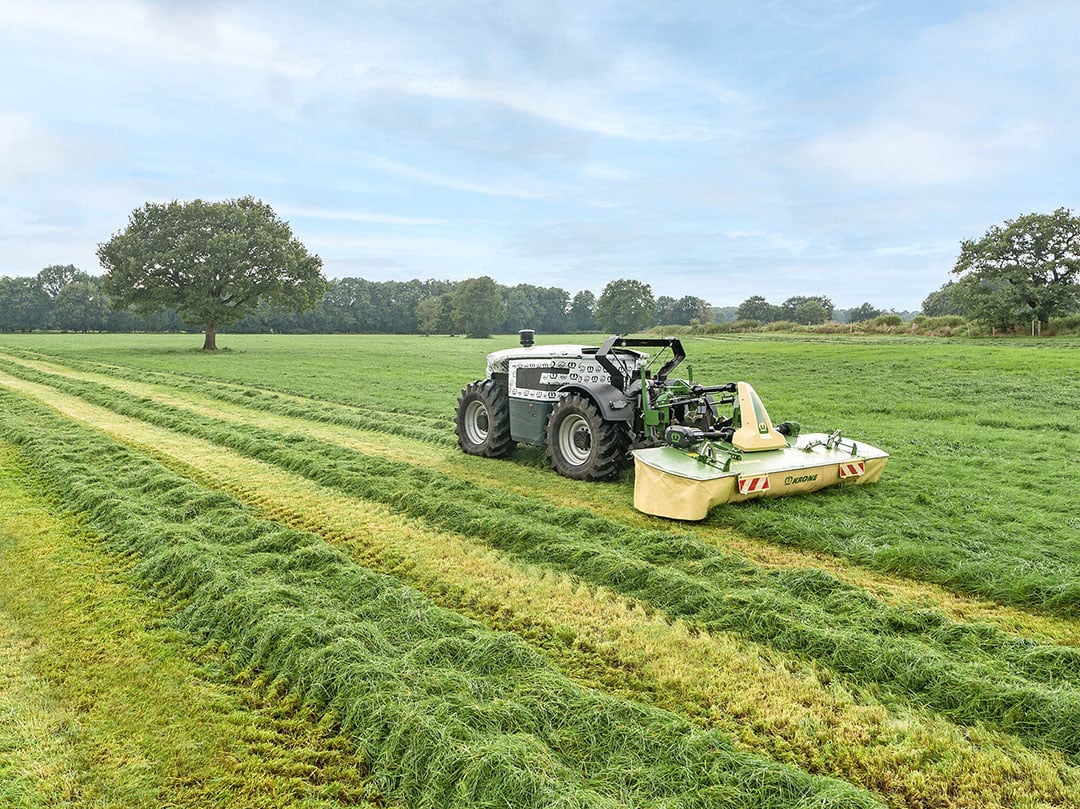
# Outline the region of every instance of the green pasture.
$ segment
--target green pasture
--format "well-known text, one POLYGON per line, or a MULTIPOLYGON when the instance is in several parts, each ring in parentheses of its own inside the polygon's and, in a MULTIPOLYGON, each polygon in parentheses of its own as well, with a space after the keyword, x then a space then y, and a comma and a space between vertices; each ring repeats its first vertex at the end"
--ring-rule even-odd
POLYGON ((156 593, 141 592, 134 585, 130 559, 120 559, 107 546, 109 541, 51 504, 36 481, 38 477, 14 446, 0 438, 0 602, 0 805, 8 809, 58 809, 62 807, 175 807, 179 809, 272 809, 286 806, 307 809, 384 806, 356 766, 357 747, 342 735, 332 715, 318 716, 254 677, 226 673, 221 655, 192 643, 191 635, 178 631, 156 593))
MULTIPOLYGON (((953 341, 922 338, 829 338, 740 336, 721 338, 683 338, 695 378, 710 383, 745 379, 757 388, 775 421, 795 419, 811 432, 837 429, 889 451, 892 456, 880 486, 716 508, 705 525, 732 527, 765 541, 827 552, 868 567, 941 584, 968 593, 1064 615, 1080 615, 1080 512, 1073 506, 1080 479, 1080 344, 1074 340, 953 341)), ((486 352, 516 344, 514 336, 477 340, 447 337, 230 335, 222 338, 223 353, 204 355, 191 335, 30 336, 0 337, 0 345, 84 364, 119 366, 119 373, 139 375, 138 369, 184 375, 195 388, 211 379, 414 416, 432 441, 453 441, 452 414, 461 386, 483 375, 486 352)), ((537 463, 536 452, 524 447, 504 473, 511 477, 514 463, 537 463)), ((616 483, 631 503, 632 481, 627 477, 616 483)), ((551 341, 581 341, 575 336, 547 338, 551 341)))
MULTIPOLYGON (((281 769, 301 768, 322 744, 356 760, 340 798, 419 806, 746 806, 1065 807, 1080 801, 1080 521, 1074 503, 1080 484, 1080 341, 748 336, 683 338, 697 382, 751 381, 776 420, 798 420, 807 431, 842 430, 893 455, 879 484, 716 508, 702 524, 680 524, 633 511, 631 472, 609 485, 565 481, 544 468, 541 451, 523 447, 509 460, 474 459, 456 452, 452 417, 460 388, 483 375, 486 353, 516 344, 516 338, 221 335, 218 354, 203 354, 193 335, 2 335, 0 356, 0 485, 61 527, 55 534, 109 576, 128 626, 151 625, 148 649, 170 662, 169 677, 200 695, 203 679, 241 695, 257 682, 256 716, 287 706, 265 722, 308 723, 311 735, 267 752, 281 769), (419 578, 411 587, 408 557, 372 571, 326 536, 279 524, 183 468, 183 441, 263 465, 352 503, 370 503, 426 537, 462 536, 527 575, 567 577, 585 600, 610 593, 652 617, 759 649, 859 704, 895 717, 895 737, 864 740, 905 758, 894 780, 857 747, 816 756, 765 743, 759 756, 701 721, 711 708, 688 692, 668 700, 663 679, 634 683, 614 649, 592 668, 572 626, 542 639, 542 615, 519 603, 472 613, 478 596, 465 591, 434 604, 450 587, 419 578), (180 443, 171 456, 125 438, 123 425, 143 426, 180 443), (970 742, 988 771, 968 774, 957 763, 970 742), (73 405, 116 423, 107 436, 73 405), (621 681, 617 695, 582 684, 621 681), (924 735, 943 722, 957 735, 924 735)), ((22 643, 63 645, 44 608, 64 574, 35 578, 33 595, 0 587, 0 609, 15 618, 0 644, 14 650, 0 674, 0 717, 63 714, 63 704, 89 698, 74 679, 54 677, 22 643)), ((25 806, 49 805, 27 763, 37 753, 55 767, 76 767, 96 735, 69 749, 0 732, 0 795, 18 795, 25 806)), ((154 751, 143 768, 100 762, 75 806, 113 789, 116 805, 133 805, 170 789, 169 747, 138 740, 154 751)), ((259 791, 249 757, 238 773, 204 755, 199 776, 267 805, 336 805, 334 789, 291 779, 259 791)), ((95 733, 150 738, 132 710, 103 716, 95 733)), ((34 545, 10 529, 0 537, 4 561, 31 560, 34 545)), ((100 692, 123 701, 121 678, 100 662, 100 692)), ((177 721, 178 745, 195 730, 177 721)))

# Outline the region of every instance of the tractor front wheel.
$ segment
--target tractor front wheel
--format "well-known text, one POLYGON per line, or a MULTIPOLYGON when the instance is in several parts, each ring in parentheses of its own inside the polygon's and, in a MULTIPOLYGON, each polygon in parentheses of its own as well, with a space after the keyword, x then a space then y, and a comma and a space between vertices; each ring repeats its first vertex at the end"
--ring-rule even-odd
POLYGON ((456 416, 456 430, 460 448, 468 454, 492 458, 505 457, 514 451, 516 445, 511 436, 509 404, 506 392, 491 379, 471 383, 464 388, 459 399, 456 416))
POLYGON ((595 404, 587 397, 571 392, 559 400, 549 418, 547 428, 547 456, 553 469, 561 475, 572 479, 593 481, 609 479, 618 474, 625 464, 627 452, 625 425, 618 422, 605 421, 595 404))

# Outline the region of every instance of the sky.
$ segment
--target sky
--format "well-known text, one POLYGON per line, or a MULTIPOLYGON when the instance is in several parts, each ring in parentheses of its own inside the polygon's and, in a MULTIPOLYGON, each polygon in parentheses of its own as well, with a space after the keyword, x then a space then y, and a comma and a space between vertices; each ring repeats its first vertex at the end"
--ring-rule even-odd
POLYGON ((629 277, 650 284, 655 295, 694 295, 725 307, 759 294, 776 305, 795 295, 826 295, 841 309, 869 302, 880 309, 917 310, 925 297, 948 281, 962 241, 1023 214, 1080 207, 1080 8, 1076 0, 851 0, 569 0, 298 2, 279 0, 0 0, 0 276, 30 275, 57 263, 100 275, 96 247, 126 226, 130 212, 148 202, 254 196, 271 205, 308 249, 322 257, 326 276, 377 280, 493 278, 504 286, 524 283, 600 293, 608 282, 629 277))

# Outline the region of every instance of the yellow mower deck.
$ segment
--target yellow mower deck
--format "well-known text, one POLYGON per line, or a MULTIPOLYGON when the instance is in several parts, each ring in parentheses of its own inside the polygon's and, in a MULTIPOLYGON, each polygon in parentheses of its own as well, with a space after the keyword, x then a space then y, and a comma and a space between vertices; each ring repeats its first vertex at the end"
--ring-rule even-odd
POLYGON ((696 454, 668 446, 634 450, 635 479, 634 506, 646 514, 682 520, 703 520, 712 506, 762 497, 776 497, 805 493, 840 484, 859 485, 876 482, 881 476, 889 456, 883 451, 869 445, 824 434, 805 434, 789 440, 786 448, 748 453, 726 462, 707 462, 696 454))

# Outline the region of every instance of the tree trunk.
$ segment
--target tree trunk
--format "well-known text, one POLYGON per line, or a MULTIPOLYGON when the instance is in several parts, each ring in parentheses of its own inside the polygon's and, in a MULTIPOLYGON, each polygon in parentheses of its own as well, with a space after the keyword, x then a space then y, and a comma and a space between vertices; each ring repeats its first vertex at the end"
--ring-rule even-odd
POLYGON ((216 340, 216 328, 214 324, 208 324, 205 325, 205 333, 204 344, 202 350, 205 351, 217 351, 216 340))

